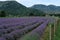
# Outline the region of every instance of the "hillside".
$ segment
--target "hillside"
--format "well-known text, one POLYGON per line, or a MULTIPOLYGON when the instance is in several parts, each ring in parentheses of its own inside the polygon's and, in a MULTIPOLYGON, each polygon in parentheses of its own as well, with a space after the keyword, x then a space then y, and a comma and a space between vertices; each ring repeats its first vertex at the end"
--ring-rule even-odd
POLYGON ((42 4, 35 4, 37 5, 33 5, 33 6, 29 8, 32 8, 40 10, 46 13, 53 14, 60 14, 60 6, 50 5, 47 6, 42 4))
POLYGON ((17 15, 20 14, 23 15, 23 13, 26 13, 27 12, 27 8, 21 4, 19 4, 18 2, 15 1, 0 1, 0 10, 3 10, 8 13, 7 13, 12 15, 13 14, 13 15, 17 15), (25 12, 22 11, 25 11, 25 12), (22 14, 21 13, 22 13, 22 14))
POLYGON ((21 16, 27 16, 31 13, 33 13, 35 15, 37 12, 39 16, 40 13, 45 13, 41 11, 39 11, 36 9, 28 8, 21 4, 15 1, 0 1, 0 11, 2 11, 2 10, 6 12, 7 16, 10 15, 18 16, 16 15, 21 16), (37 11, 36 12, 36 10, 37 10, 37 11))

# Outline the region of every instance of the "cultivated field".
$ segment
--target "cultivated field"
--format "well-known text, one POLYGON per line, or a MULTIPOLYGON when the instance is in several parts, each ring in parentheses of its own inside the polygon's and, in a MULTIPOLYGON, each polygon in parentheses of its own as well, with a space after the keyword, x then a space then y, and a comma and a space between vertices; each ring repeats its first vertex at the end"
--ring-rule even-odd
MULTIPOLYGON (((22 17, 20 18, 0 18, 0 40, 53 40, 55 32, 56 29, 54 29, 57 25, 57 23, 56 18, 52 17, 22 17)), ((56 35, 57 34, 59 34, 59 31, 56 31, 56 35), (57 32, 58 32, 58 33, 57 33, 57 32)), ((57 29, 58 27, 58 30, 60 30, 59 27, 60 25, 58 25, 57 29)))

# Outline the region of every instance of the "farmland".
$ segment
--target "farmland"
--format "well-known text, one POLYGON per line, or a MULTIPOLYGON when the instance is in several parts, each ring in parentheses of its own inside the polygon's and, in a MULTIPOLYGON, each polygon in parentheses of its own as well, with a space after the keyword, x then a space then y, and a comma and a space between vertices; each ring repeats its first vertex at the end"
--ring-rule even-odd
MULTIPOLYGON (((59 19, 60 15, 60 6, 56 5, 58 6, 54 5, 55 3, 53 0, 53 4, 50 4, 50 2, 49 0, 48 1, 42 1, 43 2, 36 1, 35 3, 35 0, 33 2, 30 0, 28 3, 28 0, 24 0, 26 1, 22 0, 22 3, 20 0, 20 2, 16 0, 17 1, 10 0, 12 1, 6 0, 8 1, 0 1, 0 40, 60 40, 60 17, 59 19), (50 5, 45 5, 46 4, 44 3, 48 4, 50 5), (23 5, 25 4, 28 6, 23 5), (26 7, 29 6, 31 7, 26 7), (49 3, 46 2, 48 2, 49 1, 49 3)), ((57 4, 59 1, 57 2, 56 0, 57 4)))
MULTIPOLYGON (((18 18, 0 18, 0 40, 50 40, 50 37, 53 37, 54 36, 54 31, 53 30, 54 30, 54 23, 56 22, 55 18, 52 17, 20 17, 20 18, 19 17, 18 18), (50 33, 50 31, 52 32, 50 33), (52 36, 49 35, 52 35, 52 36), (51 29, 50 29, 51 28, 51 29)), ((58 32, 56 31, 56 32, 58 32)), ((52 38, 51 38, 52 39, 52 38)))

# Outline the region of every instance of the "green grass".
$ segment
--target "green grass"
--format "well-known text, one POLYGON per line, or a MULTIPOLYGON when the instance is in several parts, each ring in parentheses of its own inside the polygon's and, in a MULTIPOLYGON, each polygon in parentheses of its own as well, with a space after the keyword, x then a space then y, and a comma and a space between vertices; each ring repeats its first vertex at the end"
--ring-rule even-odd
POLYGON ((38 34, 37 33, 31 34, 30 33, 26 35, 19 39, 20 40, 39 40, 40 38, 38 34))
POLYGON ((56 31, 54 40, 60 40, 60 24, 59 22, 56 30, 56 31))

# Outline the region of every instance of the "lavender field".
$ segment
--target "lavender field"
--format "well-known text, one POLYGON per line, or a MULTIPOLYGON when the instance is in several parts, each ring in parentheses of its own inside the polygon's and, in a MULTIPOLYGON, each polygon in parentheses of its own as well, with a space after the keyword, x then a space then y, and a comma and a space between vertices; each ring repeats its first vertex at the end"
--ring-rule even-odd
POLYGON ((54 18, 46 17, 23 17, 19 18, 0 18, 0 40, 49 40, 50 39, 49 37, 50 33, 49 35, 50 27, 49 28, 50 24, 53 24, 55 20, 54 18), (44 36, 44 35, 47 37, 41 38, 44 36), (46 30, 47 28, 48 29, 47 32, 46 30), (46 31, 46 32, 46 33, 44 32, 46 31), (47 36, 47 35, 48 35, 49 36, 47 36))
POLYGON ((55 1, 57 0, 37 0, 39 1, 35 0, 0 0, 0 40, 60 40, 60 3, 59 5, 60 1, 59 0, 55 1))

